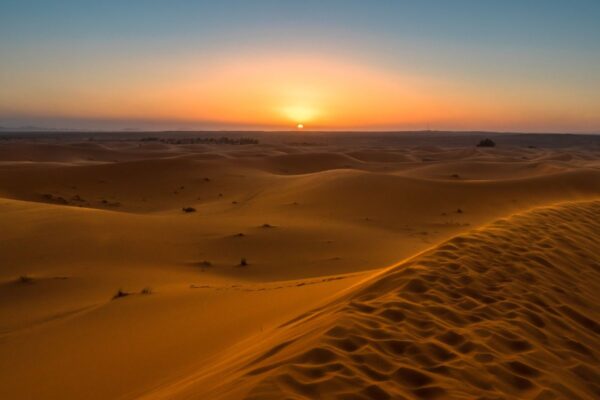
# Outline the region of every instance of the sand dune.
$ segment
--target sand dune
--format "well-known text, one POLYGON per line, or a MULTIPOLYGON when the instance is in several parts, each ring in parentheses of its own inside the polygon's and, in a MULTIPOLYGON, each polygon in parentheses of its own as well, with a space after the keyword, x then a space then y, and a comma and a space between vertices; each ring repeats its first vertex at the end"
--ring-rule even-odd
POLYGON ((596 329, 598 276, 597 219, 600 194, 600 169, 597 137, 497 136, 497 149, 476 148, 470 135, 355 137, 351 135, 263 136, 257 145, 176 144, 97 135, 89 139, 65 137, 11 139, 0 142, 0 372, 0 398, 21 399, 245 398, 539 398, 594 398, 597 394, 596 329))
POLYGON ((278 328, 270 338, 256 346, 241 367, 230 361, 218 374, 223 383, 215 388, 212 375, 158 393, 167 398, 201 398, 211 392, 211 398, 277 399, 282 398, 362 399, 511 398, 593 398, 600 395, 597 354, 600 310, 598 306, 600 245, 600 201, 544 208, 508 218, 450 240, 416 257, 378 274, 333 302, 303 315, 278 328))

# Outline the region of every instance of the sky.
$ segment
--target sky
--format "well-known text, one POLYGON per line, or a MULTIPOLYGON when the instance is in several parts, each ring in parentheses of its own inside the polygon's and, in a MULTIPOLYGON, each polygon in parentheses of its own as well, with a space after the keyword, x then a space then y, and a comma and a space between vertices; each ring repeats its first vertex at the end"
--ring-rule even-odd
POLYGON ((77 129, 209 129, 290 130, 301 124, 308 130, 475 130, 535 132, 600 132, 600 0, 512 0, 331 1, 226 1, 136 1, 62 1, 0 0, 0 127, 32 126, 77 129))

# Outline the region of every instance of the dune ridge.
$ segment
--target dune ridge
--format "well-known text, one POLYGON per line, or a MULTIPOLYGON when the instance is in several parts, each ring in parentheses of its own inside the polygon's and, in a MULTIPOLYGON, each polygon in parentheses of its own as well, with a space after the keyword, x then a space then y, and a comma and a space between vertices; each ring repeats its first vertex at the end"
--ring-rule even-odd
POLYGON ((193 383, 172 387, 149 398, 199 398, 238 399, 475 399, 591 399, 600 396, 597 350, 600 346, 599 302, 600 284, 600 201, 566 203, 518 214, 456 237, 412 259, 393 267, 331 303, 304 315, 283 326, 233 368, 231 362, 218 372, 222 386, 211 384, 211 374, 193 383))

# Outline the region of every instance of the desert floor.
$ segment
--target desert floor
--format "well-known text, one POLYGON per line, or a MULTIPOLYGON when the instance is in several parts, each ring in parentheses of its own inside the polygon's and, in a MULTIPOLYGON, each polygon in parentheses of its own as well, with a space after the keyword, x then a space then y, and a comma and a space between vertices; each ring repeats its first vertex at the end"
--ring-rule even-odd
POLYGON ((170 139, 191 134, 160 134, 170 140, 140 140, 143 134, 0 134, 0 399, 452 399, 591 399, 600 397, 600 136, 487 134, 498 144, 493 148, 475 147, 482 134, 259 134, 260 144, 177 143, 170 139))

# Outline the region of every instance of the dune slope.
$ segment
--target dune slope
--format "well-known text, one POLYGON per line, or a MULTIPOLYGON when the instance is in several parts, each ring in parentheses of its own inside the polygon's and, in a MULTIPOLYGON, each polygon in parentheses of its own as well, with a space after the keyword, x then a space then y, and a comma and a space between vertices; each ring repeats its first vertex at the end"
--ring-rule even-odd
POLYGON ((226 357, 222 367, 151 394, 149 398, 186 398, 259 399, 437 399, 512 399, 516 398, 547 399, 588 399, 600 397, 600 376, 597 350, 600 346, 600 201, 570 203, 538 209, 504 219, 452 239, 430 250, 376 275, 328 304, 280 326, 267 340, 249 347, 248 352, 226 357))

